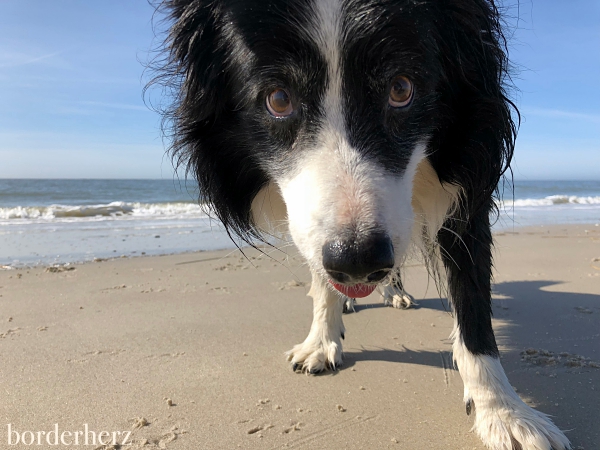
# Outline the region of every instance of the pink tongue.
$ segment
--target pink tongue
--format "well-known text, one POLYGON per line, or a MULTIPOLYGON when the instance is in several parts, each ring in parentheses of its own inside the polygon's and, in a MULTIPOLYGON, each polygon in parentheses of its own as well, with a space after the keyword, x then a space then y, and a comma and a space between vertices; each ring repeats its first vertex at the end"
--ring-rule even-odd
POLYGON ((335 283, 330 280, 330 282, 336 290, 349 297, 354 298, 363 298, 369 295, 376 289, 376 285, 357 284, 353 286, 348 286, 342 285, 335 283))

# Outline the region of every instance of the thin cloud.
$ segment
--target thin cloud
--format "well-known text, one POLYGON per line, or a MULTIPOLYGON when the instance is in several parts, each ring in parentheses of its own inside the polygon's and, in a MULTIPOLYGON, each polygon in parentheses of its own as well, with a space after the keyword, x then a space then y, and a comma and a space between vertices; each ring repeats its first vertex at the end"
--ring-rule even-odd
MULTIPOLYGON (((110 112, 107 110, 122 110, 137 111, 152 112, 145 106, 141 105, 117 103, 86 101, 75 102, 74 106, 70 105, 66 106, 61 106, 54 108, 53 113, 60 114, 82 116, 92 116, 100 114, 106 114, 110 112)), ((109 113, 114 114, 114 111, 109 113)))
POLYGON ((87 101, 83 101, 78 103, 82 105, 93 106, 103 108, 114 109, 129 110, 146 111, 150 111, 146 106, 130 104, 118 103, 101 102, 87 101))
POLYGON ((522 111, 525 115, 528 115, 555 118, 564 118, 581 120, 594 123, 600 123, 600 114, 596 114, 584 113, 569 111, 555 109, 543 108, 531 107, 533 108, 523 108, 522 111))
POLYGON ((10 68, 19 67, 27 65, 39 63, 41 61, 47 60, 53 58, 62 54, 67 51, 66 49, 60 51, 54 52, 39 56, 33 57, 28 55, 20 54, 14 54, 2 55, 1 59, 10 59, 17 60, 11 62, 0 64, 0 68, 10 68))

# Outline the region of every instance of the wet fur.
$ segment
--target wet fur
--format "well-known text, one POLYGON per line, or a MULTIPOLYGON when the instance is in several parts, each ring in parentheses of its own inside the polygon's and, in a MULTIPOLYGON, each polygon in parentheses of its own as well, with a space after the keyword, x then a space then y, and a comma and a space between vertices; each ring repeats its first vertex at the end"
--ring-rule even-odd
POLYGON ((500 12, 493 0, 434 0, 417 2, 406 0, 167 0, 157 6, 168 32, 155 65, 157 76, 150 85, 162 87, 168 100, 161 112, 172 155, 198 182, 202 201, 230 232, 251 244, 268 236, 290 234, 312 272, 313 322, 308 338, 287 353, 294 369, 315 373, 342 364, 343 310, 348 300, 332 289, 321 261, 321 249, 330 240, 343 238, 358 242, 373 233, 386 233, 394 244, 395 264, 391 275, 385 280, 384 301, 404 306, 408 300, 397 275, 411 246, 420 249, 434 274, 445 273, 455 318, 454 356, 464 382, 467 411, 476 413, 474 429, 487 446, 495 450, 569 448, 568 440, 547 417, 524 404, 512 390, 501 366, 491 322, 492 235, 490 228, 498 186, 513 156, 517 112, 507 95, 509 65, 500 12), (400 73, 415 81, 415 96, 409 108, 395 109, 386 105, 391 80, 400 73), (265 97, 280 86, 289 89, 296 111, 284 120, 270 116, 265 107, 265 97))

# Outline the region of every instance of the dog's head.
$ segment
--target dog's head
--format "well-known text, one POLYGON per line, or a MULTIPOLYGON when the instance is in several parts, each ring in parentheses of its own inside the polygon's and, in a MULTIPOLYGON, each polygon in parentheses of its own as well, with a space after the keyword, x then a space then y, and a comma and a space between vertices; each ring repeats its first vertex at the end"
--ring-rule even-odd
POLYGON ((464 219, 488 202, 510 155, 514 128, 503 89, 506 58, 499 41, 502 37, 496 8, 491 0, 414 1, 410 0, 168 0, 163 3, 170 29, 165 45, 165 60, 155 81, 173 89, 173 102, 165 116, 172 133, 172 148, 179 162, 184 163, 199 182, 201 194, 228 230, 245 238, 261 236, 259 224, 266 216, 273 226, 285 222, 294 241, 313 271, 342 285, 373 284, 379 282, 399 264, 416 226, 419 234, 433 220, 425 210, 436 210, 440 223, 448 211, 448 202, 440 201, 446 191, 450 199, 460 190, 464 219))

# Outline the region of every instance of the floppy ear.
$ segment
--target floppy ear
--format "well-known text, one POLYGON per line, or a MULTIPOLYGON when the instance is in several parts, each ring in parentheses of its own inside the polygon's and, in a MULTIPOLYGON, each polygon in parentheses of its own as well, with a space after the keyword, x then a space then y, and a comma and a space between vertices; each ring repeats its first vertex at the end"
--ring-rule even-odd
POLYGON ((218 9, 213 6, 218 2, 179 0, 165 0, 158 7, 156 11, 165 15, 163 22, 170 27, 162 48, 163 59, 158 67, 160 82, 171 90, 174 102, 167 112, 173 115, 193 114, 195 123, 181 123, 181 131, 188 131, 185 127, 191 127, 211 121, 216 112, 216 98, 219 86, 223 81, 223 68, 226 59, 225 48, 217 48, 218 30, 218 9))
POLYGON ((442 181, 459 185, 464 190, 460 208, 461 222, 482 213, 487 214, 494 206, 493 198, 498 185, 512 158, 517 127, 512 119, 512 112, 519 113, 513 103, 508 99, 506 91, 509 81, 509 65, 499 12, 493 0, 453 0, 445 2, 442 13, 445 21, 437 31, 445 77, 439 92, 445 113, 433 142, 434 153, 429 157, 442 181))
POLYGON ((153 65, 158 76, 149 84, 159 84, 168 95, 170 103, 163 111, 163 130, 170 141, 170 152, 177 167, 183 166, 198 182, 200 191, 200 202, 224 224, 228 233, 237 235, 248 241, 259 236, 253 224, 250 211, 252 200, 267 180, 253 155, 251 144, 243 138, 239 94, 237 99, 235 85, 240 92, 244 82, 231 66, 231 56, 236 50, 227 37, 224 8, 220 1, 194 0, 164 0, 156 10, 164 15, 169 31, 161 49, 163 58, 153 65))

